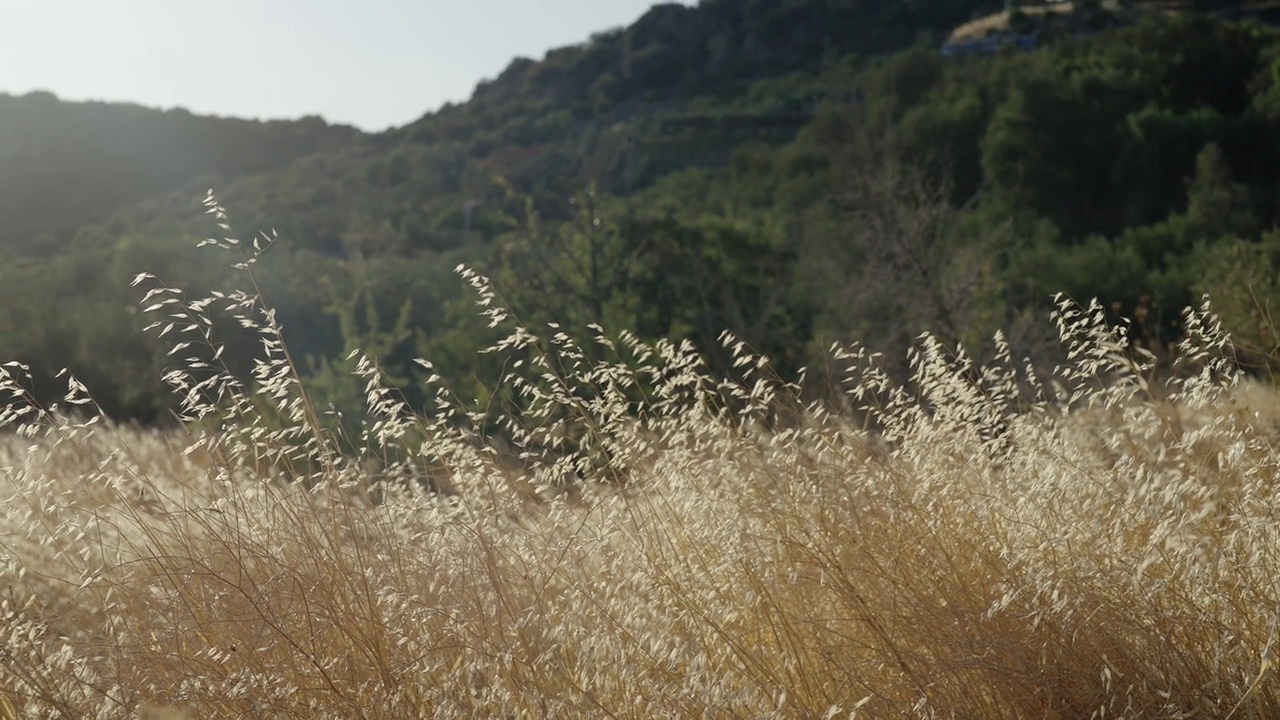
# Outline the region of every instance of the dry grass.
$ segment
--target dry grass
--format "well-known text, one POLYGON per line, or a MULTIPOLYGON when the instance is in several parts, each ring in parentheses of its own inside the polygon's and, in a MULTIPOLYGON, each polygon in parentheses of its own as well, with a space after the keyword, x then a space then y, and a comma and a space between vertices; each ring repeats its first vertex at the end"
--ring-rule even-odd
POLYGON ((0 638, 0 717, 815 717, 1274 717, 1280 712, 1271 663, 1280 601, 1275 392, 1241 383, 1224 359, 1225 341, 1206 309, 1192 314, 1179 382, 1156 399, 1148 369, 1091 310, 1063 303, 1056 320, 1073 359, 1049 377, 1036 376, 1004 356, 983 370, 925 338, 913 359, 914 382, 896 388, 857 347, 832 349, 849 371, 846 398, 877 432, 817 407, 799 408, 789 387, 733 340, 742 375, 733 381, 710 379, 689 347, 598 337, 610 359, 598 362, 554 328, 543 338, 511 317, 485 279, 465 271, 490 319, 512 331, 494 350, 512 357, 505 383, 520 406, 502 416, 502 432, 528 455, 517 473, 479 430, 493 419, 461 406, 442 387, 436 416, 413 417, 379 384, 372 362, 356 359, 369 385, 371 447, 422 442, 415 465, 447 468, 451 494, 431 494, 408 464, 389 466, 374 489, 359 459, 338 456, 297 384, 270 317, 248 294, 192 302, 158 285, 146 299, 187 360, 169 379, 184 399, 188 428, 165 435, 101 422, 73 380, 67 400, 77 416, 27 404, 17 366, 8 366, 2 389, 16 398, 0 418, 10 431, 0 444, 0 532, 6 552, 0 638), (268 351, 251 389, 217 368, 218 346, 199 319, 212 307, 228 306, 262 331, 268 351), (249 399, 270 398, 286 422, 267 422, 249 399))
MULTIPOLYGON (((1006 33, 1009 29, 1010 11, 1002 11, 967 22, 955 28, 949 36, 950 40, 961 40, 982 38, 995 33, 1006 33)), ((1052 5, 1031 6, 1020 8, 1023 13, 1033 16, 1052 14, 1068 14, 1074 10, 1074 2, 1060 2, 1052 5)), ((1119 4, 1113 0, 1109 2, 1104 2, 1103 6, 1113 10, 1119 4)))

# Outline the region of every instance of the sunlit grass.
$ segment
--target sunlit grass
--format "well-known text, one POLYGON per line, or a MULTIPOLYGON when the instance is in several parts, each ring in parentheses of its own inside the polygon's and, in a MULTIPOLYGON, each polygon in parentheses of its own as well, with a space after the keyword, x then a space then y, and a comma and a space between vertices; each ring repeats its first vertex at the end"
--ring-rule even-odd
POLYGON ((1004 352, 983 369, 925 337, 912 358, 913 382, 898 387, 857 347, 834 347, 847 414, 808 405, 735 339, 739 377, 711 378, 690 346, 618 337, 585 338, 600 354, 555 329, 523 327, 484 278, 465 270, 488 319, 510 332, 492 351, 508 356, 509 410, 496 419, 456 401, 438 377, 434 415, 413 415, 381 384, 371 360, 353 358, 370 400, 363 444, 375 455, 402 445, 409 459, 377 465, 343 454, 306 398, 272 320, 252 293, 192 301, 141 276, 160 331, 179 348, 169 380, 183 401, 184 429, 166 432, 126 429, 101 420, 75 381, 61 410, 38 408, 22 389, 21 367, 8 365, 0 389, 10 397, 0 455, 5 582, 0 610, 0 717, 751 717, 1269 717, 1280 711, 1270 667, 1280 600, 1275 392, 1240 380, 1227 361, 1230 347, 1207 308, 1190 313, 1175 382, 1163 382, 1096 310, 1062 302, 1055 318, 1071 360, 1051 375, 1036 374, 1004 352), (215 309, 241 315, 267 342, 252 388, 220 367, 220 346, 201 319, 215 309))

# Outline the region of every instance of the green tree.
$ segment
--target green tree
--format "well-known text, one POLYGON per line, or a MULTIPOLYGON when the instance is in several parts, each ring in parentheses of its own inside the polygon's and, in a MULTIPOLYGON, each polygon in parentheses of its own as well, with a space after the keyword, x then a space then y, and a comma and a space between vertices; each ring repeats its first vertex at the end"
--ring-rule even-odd
POLYGON ((1188 184, 1187 195, 1187 218, 1190 232, 1196 239, 1211 240, 1228 235, 1247 238, 1256 236, 1259 228, 1259 222, 1253 209, 1249 189, 1235 181, 1233 172, 1220 146, 1215 143, 1208 143, 1197 156, 1194 176, 1188 184))

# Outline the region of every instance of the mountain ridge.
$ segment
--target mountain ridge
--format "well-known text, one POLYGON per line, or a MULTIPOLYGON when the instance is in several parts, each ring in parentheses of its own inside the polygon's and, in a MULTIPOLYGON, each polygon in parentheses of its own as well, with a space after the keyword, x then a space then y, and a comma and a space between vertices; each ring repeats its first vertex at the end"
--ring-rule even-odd
MULTIPOLYGON (((735 3, 707 0, 695 7, 658 6, 631 26, 548 52, 542 60, 518 59, 471 95, 393 131, 369 135, 315 123, 228 124, 268 151, 262 157, 242 149, 213 170, 205 160, 156 164, 168 191, 130 200, 59 238, 37 237, 3 245, 11 260, 0 267, 0 353, 41 368, 35 384, 54 397, 55 369, 68 364, 102 400, 109 414, 153 421, 164 417, 168 393, 155 385, 166 361, 154 341, 123 342, 146 323, 129 310, 137 296, 125 282, 144 269, 195 294, 231 284, 233 259, 193 248, 214 229, 198 205, 211 186, 230 213, 231 233, 247 242, 259 230, 277 230, 281 239, 254 265, 255 276, 319 399, 357 418, 361 399, 340 361, 358 347, 372 350, 414 404, 424 402, 413 357, 428 357, 462 394, 482 400, 502 365, 495 356, 475 354, 495 339, 474 317, 474 300, 451 270, 465 264, 494 279, 513 311, 533 328, 550 321, 583 332, 592 325, 693 342, 715 371, 733 371, 720 334, 727 330, 773 360, 784 375, 814 361, 831 342, 858 342, 897 359, 924 330, 979 349, 996 328, 1009 329, 1016 352, 1050 363, 1025 318, 1047 310, 1053 292, 1103 298, 1115 322, 1141 311, 1143 341, 1158 349, 1177 338, 1179 311, 1203 289, 1231 299, 1234 317, 1253 322, 1239 279, 1273 265, 1270 229, 1280 217, 1280 153, 1262 141, 1280 131, 1280 40, 1271 28, 1201 16, 1153 14, 1123 23, 1102 22, 1097 35, 1050 38, 1034 53, 1010 48, 984 57, 946 58, 938 50, 952 25, 991 8, 978 0, 932 0, 903 4, 829 0, 735 3), (1264 253, 1244 266, 1233 253, 1264 253)), ((248 378, 255 347, 238 346, 226 354, 248 378)), ((107 164, 79 181, 86 192, 111 180, 107 164)))

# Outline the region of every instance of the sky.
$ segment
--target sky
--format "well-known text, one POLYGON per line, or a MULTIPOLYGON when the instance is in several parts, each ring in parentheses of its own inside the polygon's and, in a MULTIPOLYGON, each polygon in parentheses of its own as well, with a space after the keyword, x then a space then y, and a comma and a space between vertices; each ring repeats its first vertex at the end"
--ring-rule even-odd
POLYGON ((496 76, 516 56, 541 59, 548 49, 585 41, 594 33, 630 24, 657 0, 297 0, 0 0, 0 92, 18 94, 45 89, 65 100, 122 101, 163 108, 183 107, 194 113, 266 119, 319 115, 332 123, 350 124, 372 131, 404 125, 449 101, 465 101, 478 81, 496 76))

